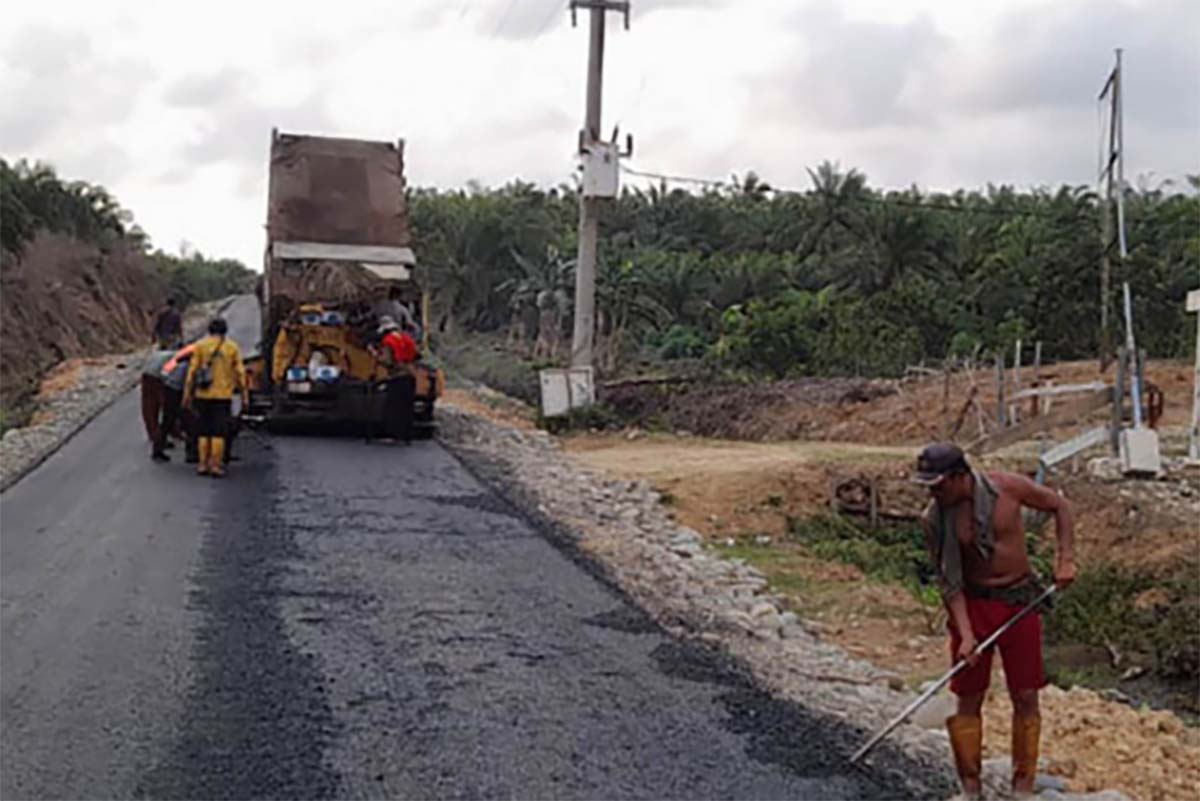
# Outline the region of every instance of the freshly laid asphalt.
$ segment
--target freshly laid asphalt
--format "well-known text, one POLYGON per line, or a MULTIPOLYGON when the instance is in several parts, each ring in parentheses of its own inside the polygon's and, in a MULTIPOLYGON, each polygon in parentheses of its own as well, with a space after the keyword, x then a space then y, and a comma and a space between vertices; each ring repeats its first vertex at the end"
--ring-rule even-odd
MULTIPOLYGON (((735 665, 697 645, 669 637, 434 441, 388 446, 334 438, 241 436, 228 480, 199 479, 188 465, 150 461, 134 392, 116 403, 31 474, 0 496, 0 798, 896 798, 903 792, 880 775, 850 768, 845 761, 863 735, 762 693, 735 665)), ((248 351, 256 340, 257 308, 245 298, 227 310, 233 335, 248 351)))

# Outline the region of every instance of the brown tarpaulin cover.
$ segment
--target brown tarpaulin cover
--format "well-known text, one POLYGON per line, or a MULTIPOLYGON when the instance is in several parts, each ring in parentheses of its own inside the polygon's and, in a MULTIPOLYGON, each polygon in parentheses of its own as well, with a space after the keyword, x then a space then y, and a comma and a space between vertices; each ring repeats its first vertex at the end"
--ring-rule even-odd
POLYGON ((292 241, 366 245, 410 246, 404 195, 403 151, 396 143, 368 141, 276 133, 272 141, 270 169, 268 223, 271 241, 292 241))

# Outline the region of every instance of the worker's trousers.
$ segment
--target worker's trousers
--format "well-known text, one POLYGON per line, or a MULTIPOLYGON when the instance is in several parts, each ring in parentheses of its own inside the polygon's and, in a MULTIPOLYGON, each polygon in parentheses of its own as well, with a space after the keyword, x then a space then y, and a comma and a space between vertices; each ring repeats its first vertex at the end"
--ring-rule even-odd
POLYGON ((389 437, 406 441, 411 441, 413 422, 413 410, 416 384, 415 377, 410 373, 401 373, 388 380, 385 403, 385 428, 389 437))
POLYGON ((164 408, 166 388, 162 380, 150 375, 143 375, 141 379, 141 407, 142 417, 147 437, 157 451, 161 438, 165 436, 160 421, 164 408))

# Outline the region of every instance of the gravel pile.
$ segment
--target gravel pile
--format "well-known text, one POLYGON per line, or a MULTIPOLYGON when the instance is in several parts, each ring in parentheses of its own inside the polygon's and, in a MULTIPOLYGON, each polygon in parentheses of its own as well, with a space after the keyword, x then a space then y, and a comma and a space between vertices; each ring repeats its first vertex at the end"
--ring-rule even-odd
POLYGON ((0 491, 6 489, 39 465, 101 412, 138 382, 142 365, 149 351, 143 350, 121 355, 74 361, 70 364, 74 386, 59 392, 38 395, 38 407, 29 426, 7 430, 0 442, 0 491))

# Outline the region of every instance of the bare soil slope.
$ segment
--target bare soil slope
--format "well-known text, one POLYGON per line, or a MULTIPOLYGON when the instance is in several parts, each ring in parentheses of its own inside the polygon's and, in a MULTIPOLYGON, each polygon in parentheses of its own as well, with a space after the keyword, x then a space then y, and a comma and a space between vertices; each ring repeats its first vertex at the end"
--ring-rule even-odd
POLYGON ((6 259, 0 269, 0 296, 3 312, 0 316, 0 398, 10 400, 31 390, 40 375, 54 365, 68 359, 130 350, 133 346, 149 342, 154 314, 165 298, 166 288, 162 280, 152 273, 140 251, 121 243, 106 251, 64 235, 42 232, 30 243, 22 259, 6 259))
MULTIPOLYGON (((790 381, 751 383, 634 384, 614 387, 601 392, 602 401, 614 408, 621 419, 632 425, 674 431, 683 430, 706 437, 756 441, 772 441, 802 439, 865 443, 912 444, 948 438, 968 443, 982 434, 985 427, 994 425, 997 403, 996 377, 993 368, 906 380, 874 380, 847 378, 808 378, 790 381), (973 385, 982 414, 971 407, 956 430, 955 426, 973 385)), ((1186 426, 1191 391, 1191 365, 1182 361, 1156 360, 1147 364, 1147 380, 1162 390, 1167 403, 1160 427, 1186 426)), ((1113 381, 1115 366, 1102 373, 1094 360, 1045 365, 1038 376, 1043 386, 1113 381)), ((1051 433, 1059 438, 1086 421, 1067 422, 1051 433)), ((1034 373, 1028 366, 1022 373, 1022 387, 1031 387, 1034 373)), ((1095 413, 1096 419, 1106 419, 1108 410, 1095 413)), ((1070 401, 1060 397, 1051 403, 1060 405, 1070 401)), ((1007 378, 1011 394, 1013 377, 1010 369, 1007 378)))

